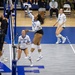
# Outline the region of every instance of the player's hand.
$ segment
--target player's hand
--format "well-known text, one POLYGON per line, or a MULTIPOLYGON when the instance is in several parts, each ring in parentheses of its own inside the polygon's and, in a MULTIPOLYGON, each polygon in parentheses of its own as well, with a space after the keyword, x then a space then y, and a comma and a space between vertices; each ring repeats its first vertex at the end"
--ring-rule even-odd
POLYGON ((26 6, 24 7, 28 9, 29 6, 28 5, 24 5, 26 6))

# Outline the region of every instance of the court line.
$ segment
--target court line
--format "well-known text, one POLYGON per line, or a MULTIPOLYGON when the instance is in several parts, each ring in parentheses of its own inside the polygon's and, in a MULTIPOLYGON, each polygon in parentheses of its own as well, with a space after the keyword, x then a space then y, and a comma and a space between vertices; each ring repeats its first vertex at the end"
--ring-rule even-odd
POLYGON ((68 42, 70 45, 70 46, 74 53, 75 53, 75 50, 68 37, 67 35, 66 38, 68 42))

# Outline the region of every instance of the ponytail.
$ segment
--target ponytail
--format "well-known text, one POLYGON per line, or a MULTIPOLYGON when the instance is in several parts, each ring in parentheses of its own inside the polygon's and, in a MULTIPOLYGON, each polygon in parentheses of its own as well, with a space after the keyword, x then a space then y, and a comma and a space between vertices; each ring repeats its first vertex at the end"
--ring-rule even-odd
POLYGON ((36 20, 39 20, 41 24, 44 24, 44 19, 40 16, 42 15, 38 14, 38 19, 36 20))

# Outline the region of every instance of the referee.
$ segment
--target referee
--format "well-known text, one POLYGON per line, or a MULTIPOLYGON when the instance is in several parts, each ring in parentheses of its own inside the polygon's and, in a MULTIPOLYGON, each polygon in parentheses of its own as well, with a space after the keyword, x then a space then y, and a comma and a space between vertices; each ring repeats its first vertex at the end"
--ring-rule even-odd
POLYGON ((11 13, 13 10, 13 5, 12 5, 10 10, 8 11, 6 16, 2 15, 0 17, 0 58, 1 60, 2 52, 3 45, 5 38, 6 33, 7 35, 8 22, 9 17, 11 13))

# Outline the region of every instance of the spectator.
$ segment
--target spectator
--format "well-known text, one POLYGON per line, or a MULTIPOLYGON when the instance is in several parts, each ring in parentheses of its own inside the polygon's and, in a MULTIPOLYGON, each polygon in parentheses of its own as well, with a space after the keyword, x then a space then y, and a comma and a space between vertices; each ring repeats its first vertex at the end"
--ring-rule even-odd
POLYGON ((69 4, 71 7, 71 3, 70 0, 66 0, 66 3, 64 4, 69 4))
POLYGON ((74 8, 75 11, 75 0, 73 0, 73 3, 72 1, 74 8))
POLYGON ((21 9, 23 9, 23 3, 28 2, 28 0, 20 0, 21 5, 21 9))
POLYGON ((21 9, 25 8, 23 7, 23 3, 33 4, 32 3, 32 1, 30 0, 20 0, 21 5, 21 9))
POLYGON ((44 0, 40 1, 40 0, 38 2, 39 7, 38 12, 39 10, 39 14, 43 14, 41 15, 43 19, 46 12, 46 2, 44 0))
POLYGON ((13 5, 15 2, 16 1, 16 4, 18 4, 19 0, 13 0, 12 1, 13 5))
POLYGON ((38 0, 32 0, 33 4, 39 5, 38 4, 38 0))
POLYGON ((12 0, 13 5, 15 1, 16 0, 12 0))
POLYGON ((46 2, 44 0, 40 0, 38 1, 39 7, 40 8, 46 8, 46 2))
POLYGON ((0 7, 4 6, 3 5, 3 0, 0 0, 0 7))
POLYGON ((20 0, 21 5, 21 9, 23 9, 23 0, 20 0))
POLYGON ((28 4, 31 4, 32 6, 32 0, 28 0, 28 4))
POLYGON ((53 12, 56 12, 56 17, 58 17, 58 3, 56 1, 52 0, 49 4, 50 8, 50 18, 52 18, 53 12))

